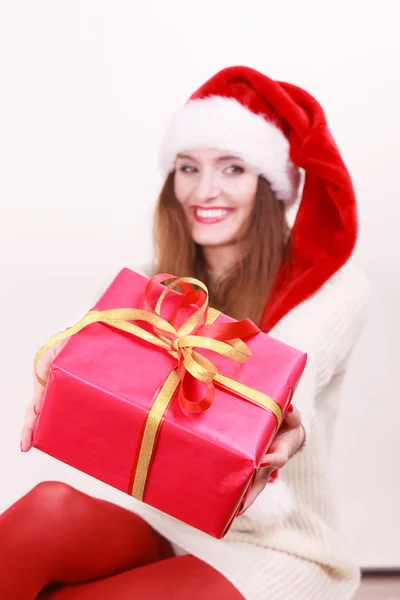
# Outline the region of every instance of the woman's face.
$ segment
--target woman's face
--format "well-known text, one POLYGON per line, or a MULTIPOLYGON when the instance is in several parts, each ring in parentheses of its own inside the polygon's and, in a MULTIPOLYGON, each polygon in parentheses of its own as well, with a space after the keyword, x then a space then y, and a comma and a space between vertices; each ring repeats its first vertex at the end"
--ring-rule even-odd
POLYGON ((184 210, 193 240, 199 245, 208 247, 229 245, 239 240, 241 232, 246 224, 255 204, 255 199, 258 182, 258 175, 240 159, 225 152, 211 149, 185 151, 177 156, 174 180, 174 189, 176 197, 184 210))

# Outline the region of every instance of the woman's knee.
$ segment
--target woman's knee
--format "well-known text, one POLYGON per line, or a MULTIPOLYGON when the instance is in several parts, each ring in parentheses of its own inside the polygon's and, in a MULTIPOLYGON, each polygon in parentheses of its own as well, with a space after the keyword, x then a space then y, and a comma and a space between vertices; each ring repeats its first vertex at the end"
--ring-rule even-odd
POLYGON ((52 481, 45 481, 38 484, 25 496, 24 500, 29 503, 29 507, 32 512, 32 516, 36 514, 44 515, 53 520, 59 517, 65 518, 69 509, 83 494, 71 486, 62 482, 52 481))

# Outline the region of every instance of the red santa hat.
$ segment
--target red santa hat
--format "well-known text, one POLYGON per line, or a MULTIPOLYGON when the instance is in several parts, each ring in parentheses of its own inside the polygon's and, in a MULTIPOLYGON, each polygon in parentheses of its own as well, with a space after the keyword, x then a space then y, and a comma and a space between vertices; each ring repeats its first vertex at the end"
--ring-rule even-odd
POLYGON ((240 157, 268 181, 277 198, 288 206, 295 202, 299 189, 299 169, 304 170, 305 178, 295 222, 292 229, 290 260, 282 264, 276 283, 265 308, 260 327, 267 332, 288 312, 319 289, 349 258, 354 248, 357 236, 357 215, 354 191, 349 174, 330 132, 321 106, 310 94, 291 84, 275 81, 250 68, 238 66, 224 69, 212 77, 194 93, 184 107, 172 119, 161 146, 160 157, 161 166, 165 174, 174 170, 176 156, 179 152, 200 148, 215 148, 228 151, 240 157))

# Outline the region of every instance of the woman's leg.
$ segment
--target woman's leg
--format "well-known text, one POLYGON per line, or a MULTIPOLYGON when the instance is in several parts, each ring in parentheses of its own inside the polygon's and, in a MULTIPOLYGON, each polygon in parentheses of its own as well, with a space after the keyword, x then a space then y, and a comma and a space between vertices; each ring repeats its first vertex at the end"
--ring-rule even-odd
POLYGON ((41 596, 39 600, 188 600, 244 600, 242 595, 217 571, 205 563, 192 556, 181 556, 143 566, 102 580, 83 584, 65 587, 57 591, 41 596))
POLYGON ((9 600, 34 600, 42 588, 51 581, 60 581, 64 583, 79 583, 109 576, 173 556, 171 545, 155 532, 138 516, 116 505, 90 497, 65 484, 54 482, 44 482, 37 486, 0 516, 0 597, 9 600))

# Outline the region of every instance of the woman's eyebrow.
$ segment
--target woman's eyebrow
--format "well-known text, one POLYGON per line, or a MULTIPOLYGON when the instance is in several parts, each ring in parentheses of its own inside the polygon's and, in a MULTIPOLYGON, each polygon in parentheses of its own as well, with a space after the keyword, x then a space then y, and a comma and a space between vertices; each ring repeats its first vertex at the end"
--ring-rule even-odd
POLYGON ((181 153, 177 154, 176 158, 183 159, 197 160, 194 157, 188 154, 179 154, 181 153))
POLYGON ((233 160, 241 161, 243 160, 239 157, 235 155, 228 155, 220 157, 217 159, 220 163, 220 161, 233 160))

